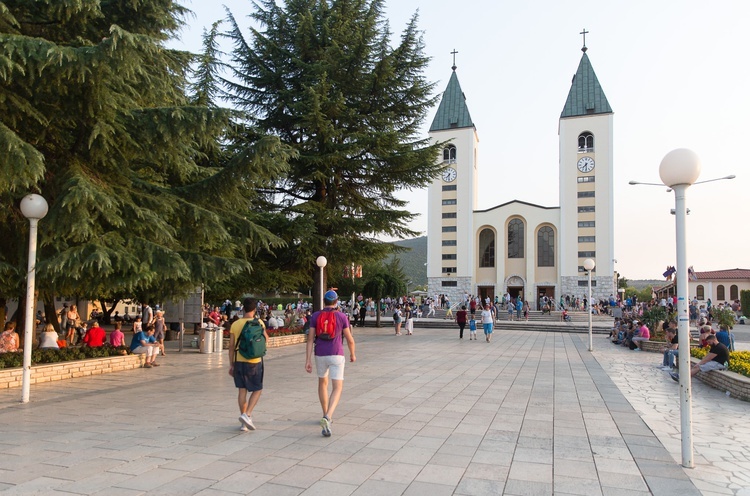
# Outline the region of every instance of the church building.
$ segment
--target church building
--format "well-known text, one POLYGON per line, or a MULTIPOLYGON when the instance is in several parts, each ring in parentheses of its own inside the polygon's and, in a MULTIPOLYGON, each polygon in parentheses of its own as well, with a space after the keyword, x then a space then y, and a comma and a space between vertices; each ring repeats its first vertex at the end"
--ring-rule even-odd
POLYGON ((559 120, 559 206, 542 206, 515 199, 484 210, 477 210, 477 196, 480 172, 477 129, 472 119, 456 73, 455 65, 429 132, 432 141, 446 143, 439 159, 445 167, 441 176, 428 187, 428 294, 446 294, 452 303, 463 300, 465 294, 493 298, 508 291, 513 297, 521 295, 535 310, 542 295, 559 301, 561 296, 581 297, 588 294, 588 274, 583 266, 586 259, 593 259, 596 265, 592 273, 592 291, 595 298, 606 298, 616 293, 614 271, 613 138, 613 112, 591 65, 584 42, 583 53, 559 120))

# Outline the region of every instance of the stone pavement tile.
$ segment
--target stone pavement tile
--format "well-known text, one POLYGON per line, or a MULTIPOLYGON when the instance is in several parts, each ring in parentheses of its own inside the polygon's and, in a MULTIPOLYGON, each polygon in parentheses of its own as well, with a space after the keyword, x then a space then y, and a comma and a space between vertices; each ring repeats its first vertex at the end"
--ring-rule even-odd
POLYGON ((246 464, 238 461, 234 462, 219 460, 210 463, 202 467, 197 468, 188 474, 193 477, 208 479, 216 481, 222 480, 235 473, 242 470, 246 467, 246 464))
POLYGON ((221 459, 222 457, 215 455, 210 455, 194 453, 190 453, 164 464, 160 467, 169 469, 180 470, 191 472, 221 459))
POLYGON ((2 494, 15 495, 38 494, 48 494, 56 491, 67 481, 60 479, 45 477, 38 477, 33 479, 25 481, 17 485, 12 486, 5 490, 2 494))
POLYGON ((379 480, 409 485, 414 480, 421 471, 423 467, 422 465, 414 465, 406 463, 399 463, 390 461, 384 464, 371 476, 370 480, 379 480))
POLYGON ((420 427, 416 429, 403 429, 394 427, 389 429, 382 433, 379 437, 393 439, 397 439, 407 441, 416 435, 423 427, 420 427))
POLYGON ((386 450, 397 451, 401 449, 408 441, 408 439, 397 439, 391 438, 379 437, 366 445, 368 448, 377 449, 382 449, 386 450))
POLYGON ((436 449, 440 448, 444 443, 444 439, 422 436, 415 436, 407 442, 404 448, 413 447, 433 448, 436 449))
POLYGON ((296 487, 282 485, 269 483, 266 483, 248 493, 252 496, 297 496, 302 493, 304 489, 296 487))
POLYGON ((554 454, 556 458, 581 461, 593 461, 593 454, 589 445, 578 447, 559 446, 556 442, 554 454))
MULTIPOLYGON (((348 441, 334 438, 324 439, 319 438, 321 443, 330 442, 325 448, 321 449, 319 453, 333 453, 346 454, 350 456, 365 447, 365 443, 353 441, 348 441), (335 441, 329 441, 333 439, 335 441)), ((391 442, 395 440, 385 440, 384 443, 391 442)), ((378 441, 376 440, 372 442, 378 441)))
POLYGON ((540 449, 552 451, 555 438, 549 437, 536 437, 520 436, 517 442, 517 446, 529 449, 540 449))
POLYGON ((649 491, 642 491, 627 489, 616 488, 606 487, 602 487, 602 495, 605 496, 650 496, 653 494, 649 491))
POLYGON ((555 475, 553 485, 554 492, 556 495, 561 494, 568 494, 586 496, 601 496, 602 492, 600 484, 598 480, 577 478, 555 475))
POLYGON ((510 496, 553 496, 553 487, 552 483, 535 482, 522 480, 508 479, 506 482, 503 495, 510 496))
POLYGON ((308 488, 318 481, 322 479, 330 470, 314 467, 302 465, 296 465, 270 480, 274 483, 304 488, 308 488))
MULTIPOLYGON (((102 472, 113 468, 123 463, 118 460, 104 459, 100 459, 93 462, 90 460, 84 460, 78 463, 73 464, 69 466, 49 466, 45 474, 48 477, 70 481, 76 481, 88 478, 96 475, 102 472)), ((75 456, 70 457, 75 458, 75 456)))
POLYGON ((365 447, 350 457, 347 461, 351 462, 375 465, 380 466, 389 460, 395 453, 391 450, 376 449, 365 447))
POLYGON ((549 449, 529 448, 518 446, 514 452, 513 463, 520 462, 526 462, 543 464, 547 464, 551 465, 553 462, 553 451, 549 449))
POLYGON ((497 441, 489 439, 484 439, 480 444, 477 449, 484 451, 508 452, 512 453, 516 447, 516 442, 497 441))
MULTIPOLYGON (((114 487, 110 487, 91 494, 94 496, 141 496, 147 494, 140 490, 114 487)), ((197 494, 203 494, 203 491, 202 492, 197 494)), ((204 490, 205 491, 211 490, 209 489, 204 490)))
POLYGON ((299 462, 299 466, 306 466, 327 469, 333 469, 351 457, 353 455, 346 453, 318 452, 299 462))
POLYGON ((458 495, 501 495, 504 487, 504 481, 481 479, 475 479, 464 477, 460 482, 453 494, 458 495))
POLYGON ((449 496, 453 495, 455 486, 451 486, 418 481, 415 481, 410 484, 403 494, 405 496, 449 496))
POLYGON ((633 475, 641 475, 641 471, 639 470, 638 466, 634 460, 625 460, 609 458, 603 456, 595 455, 594 460, 597 470, 611 473, 615 473, 633 475))
POLYGON ((185 473, 181 471, 160 468, 156 468, 124 480, 115 485, 121 488, 148 491, 168 483, 178 478, 182 477, 185 473))
POLYGON ((555 433, 554 440, 555 449, 561 447, 568 448, 590 448, 590 442, 588 436, 573 436, 562 434, 555 433))
POLYGON ((438 465, 462 468, 466 468, 472 460, 472 455, 463 455, 444 453, 438 452, 430 459, 429 464, 432 465, 438 465))
POLYGON ((459 482, 465 471, 464 467, 455 467, 433 464, 427 464, 417 476, 415 481, 420 482, 426 482, 455 487, 459 482))
POLYGON ((370 477, 379 467, 376 465, 357 463, 347 461, 337 467, 324 476, 322 480, 327 481, 348 484, 360 485, 370 477))
POLYGON ((297 464, 298 460, 297 459, 274 456, 267 456, 251 463, 252 471, 263 474, 267 474, 275 476, 280 474, 291 467, 297 464))
POLYGON ((645 478, 649 488, 654 496, 699 496, 701 493, 688 478, 680 480, 650 476, 646 476, 645 478))
POLYGON ((554 478, 561 476, 589 479, 598 479, 596 466, 593 462, 556 458, 554 459, 553 474, 554 478))
POLYGON ((641 491, 648 490, 644 478, 639 474, 627 474, 612 472, 608 472, 600 469, 598 473, 601 486, 605 487, 636 490, 641 491))
POLYGON ((129 462, 119 464, 107 470, 114 473, 121 473, 131 475, 138 475, 147 472, 163 465, 171 461, 163 458, 158 458, 146 456, 129 462))
POLYGON ((426 465, 433 456, 434 456, 438 449, 436 448, 408 447, 404 447, 396 452, 390 459, 391 462, 406 463, 420 465, 426 465))
POLYGON ((546 483, 551 485, 553 478, 553 468, 552 464, 533 463, 518 461, 514 459, 510 466, 510 470, 508 480, 512 479, 516 480, 546 483))
POLYGON ((100 470, 99 472, 82 479, 70 482, 66 482, 60 485, 59 489, 79 494, 92 494, 117 484, 132 477, 126 474, 115 474, 100 470))
POLYGON ((465 469, 464 478, 479 479, 499 481, 505 481, 507 478, 510 466, 502 466, 478 463, 472 463, 465 469))
POLYGON ((403 494, 403 493, 409 485, 381 480, 375 480, 371 479, 366 481, 355 490, 352 494, 352 496, 397 496, 403 494))
POLYGON ((182 477, 165 484, 161 486, 148 491, 149 496, 169 496, 178 494, 181 495, 193 495, 200 492, 214 484, 212 480, 187 477, 182 477))
POLYGON ((353 493, 357 489, 356 485, 343 484, 341 483, 321 480, 314 483, 300 494, 306 496, 347 496, 353 493))

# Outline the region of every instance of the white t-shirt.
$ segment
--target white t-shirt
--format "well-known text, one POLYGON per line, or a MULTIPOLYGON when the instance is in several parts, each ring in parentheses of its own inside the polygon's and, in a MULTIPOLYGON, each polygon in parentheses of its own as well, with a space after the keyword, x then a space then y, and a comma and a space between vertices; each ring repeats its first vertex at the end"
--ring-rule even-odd
POLYGON ((490 310, 484 309, 486 310, 482 310, 481 315, 481 320, 482 324, 489 324, 493 323, 493 321, 492 314, 490 310))

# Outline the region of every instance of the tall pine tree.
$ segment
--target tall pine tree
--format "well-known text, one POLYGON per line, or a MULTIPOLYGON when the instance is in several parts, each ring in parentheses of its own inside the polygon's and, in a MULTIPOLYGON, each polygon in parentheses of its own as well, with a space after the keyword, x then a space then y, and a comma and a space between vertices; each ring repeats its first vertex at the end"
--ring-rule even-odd
POLYGON ((26 221, 18 209, 20 199, 29 192, 40 192, 50 204, 50 212, 40 224, 40 245, 37 284, 48 302, 53 294, 90 297, 118 294, 164 296, 202 283, 212 284, 251 270, 252 257, 282 242, 259 222, 257 183, 282 173, 292 150, 282 145, 278 137, 264 138, 255 134, 252 142, 228 152, 221 147, 230 129, 230 113, 211 104, 208 94, 188 95, 188 76, 192 55, 166 48, 165 43, 179 28, 186 10, 172 0, 137 0, 104 2, 100 0, 5 0, 0 3, 0 202, 6 215, 0 217, 0 233, 4 247, 0 252, 0 296, 20 294, 25 282, 26 221))
POLYGON ((390 29, 383 15, 383 0, 288 0, 280 7, 275 0, 260 0, 251 16, 257 25, 248 41, 236 19, 230 14, 228 35, 234 44, 231 56, 231 76, 224 80, 224 92, 234 106, 254 116, 251 125, 278 138, 297 152, 287 173, 274 177, 273 193, 278 211, 289 221, 277 230, 289 245, 267 264, 288 269, 289 281, 301 282, 317 271, 313 262, 319 254, 329 257, 329 275, 334 283, 344 265, 382 259, 394 247, 377 239, 384 236, 405 237, 416 235, 408 226, 416 213, 405 209, 406 202, 396 197, 396 192, 424 187, 439 173, 440 165, 436 165, 437 147, 418 135, 427 111, 436 101, 430 94, 434 86, 422 76, 428 60, 423 51, 423 42, 415 14, 402 33, 399 42, 393 46, 390 29))

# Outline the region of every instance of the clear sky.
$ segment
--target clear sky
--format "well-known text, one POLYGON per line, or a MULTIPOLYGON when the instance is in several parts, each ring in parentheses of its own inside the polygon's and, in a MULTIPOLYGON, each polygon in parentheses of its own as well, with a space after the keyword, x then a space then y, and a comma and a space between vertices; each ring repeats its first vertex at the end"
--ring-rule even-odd
MULTIPOLYGON (((581 56, 582 30, 587 28, 587 53, 614 113, 615 221, 615 269, 629 279, 660 278, 667 265, 675 265, 674 195, 664 187, 628 186, 630 180, 659 183, 658 167, 665 153, 684 146, 697 152, 704 164, 699 181, 736 173, 737 179, 694 186, 688 190, 688 263, 698 271, 750 267, 750 229, 746 194, 750 194, 750 160, 741 148, 750 138, 750 64, 749 0, 631 0, 627 2, 607 2, 599 0, 531 0, 523 2, 422 0, 387 0, 386 11, 395 39, 417 10, 430 63, 425 76, 436 83, 436 92, 443 92, 451 73, 451 50, 457 50, 457 73, 479 136, 480 210, 515 199, 547 206, 558 206, 558 120, 581 56)), ((194 13, 177 47, 198 52, 203 28, 225 16, 221 1, 182 0, 194 13)), ((412 227, 426 232, 427 190, 405 193, 413 210, 422 214, 412 227)), ((242 27, 251 22, 245 16, 254 9, 250 0, 224 0, 242 27)), ((425 135, 437 108, 425 118, 425 135)))

